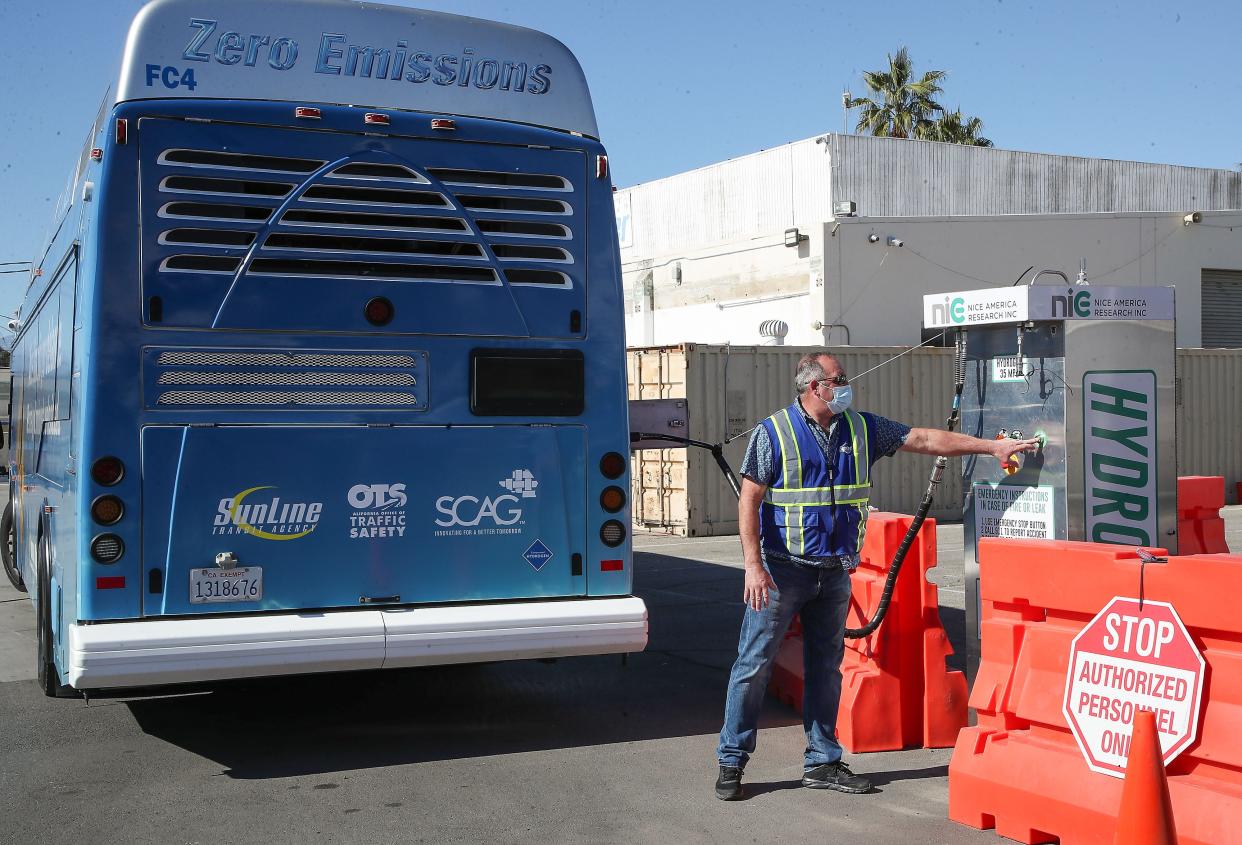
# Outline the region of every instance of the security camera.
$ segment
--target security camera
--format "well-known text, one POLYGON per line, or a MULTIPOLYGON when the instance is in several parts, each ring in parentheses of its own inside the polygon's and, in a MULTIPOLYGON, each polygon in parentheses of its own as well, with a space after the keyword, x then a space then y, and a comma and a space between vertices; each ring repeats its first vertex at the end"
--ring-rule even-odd
POLYGON ((1202 214, 1199 212, 1192 212, 1184 215, 1182 219, 1185 226, 1200 223, 1202 219, 1202 214))
POLYGON ((887 245, 891 247, 895 247, 899 248, 904 246, 903 240, 897 237, 893 236, 889 236, 887 239, 887 245))
POLYGON ((15 319, 8 321, 7 326, 8 330, 11 331, 16 332, 20 326, 20 324, 18 320, 15 319))
POLYGON ((868 234, 868 242, 873 244, 879 242, 879 235, 874 233, 868 234))

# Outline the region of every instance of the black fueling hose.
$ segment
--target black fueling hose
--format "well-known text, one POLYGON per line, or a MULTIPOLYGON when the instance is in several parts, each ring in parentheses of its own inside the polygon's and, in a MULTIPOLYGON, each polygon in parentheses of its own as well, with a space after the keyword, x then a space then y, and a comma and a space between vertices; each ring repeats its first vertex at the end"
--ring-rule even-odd
POLYGON ((740 498, 741 486, 734 472, 723 455, 723 444, 714 444, 683 437, 661 433, 631 432, 630 438, 632 443, 651 440, 665 441, 685 446, 693 446, 706 449, 712 454, 718 466, 726 478, 736 497, 740 498))
MULTIPOLYGON (((862 628, 846 628, 844 634, 847 639, 865 638, 876 631, 886 615, 898 577, 906 556, 928 513, 948 462, 946 456, 936 456, 927 489, 910 526, 895 553, 874 616, 862 628)), ((631 432, 631 441, 656 440, 703 448, 710 451, 736 496, 740 497, 740 483, 723 454, 723 444, 713 444, 669 434, 631 432)), ((965 381, 966 355, 966 335, 964 330, 958 330, 955 340, 955 361, 954 366, 955 390, 950 414, 946 421, 946 429, 951 432, 955 430, 960 418, 961 399, 965 381)))
MULTIPOLYGON (((896 581, 908 552, 925 519, 933 500, 934 494, 942 479, 947 460, 946 456, 936 456, 927 489, 909 528, 895 552, 874 616, 862 628, 846 628, 844 634, 847 639, 860 639, 871 635, 879 626, 887 613, 896 581)), ((964 330, 959 330, 955 338, 955 359, 954 364, 955 390, 950 414, 946 421, 946 429, 951 432, 955 430, 960 417, 961 397, 964 389, 966 356, 966 339, 964 330)))

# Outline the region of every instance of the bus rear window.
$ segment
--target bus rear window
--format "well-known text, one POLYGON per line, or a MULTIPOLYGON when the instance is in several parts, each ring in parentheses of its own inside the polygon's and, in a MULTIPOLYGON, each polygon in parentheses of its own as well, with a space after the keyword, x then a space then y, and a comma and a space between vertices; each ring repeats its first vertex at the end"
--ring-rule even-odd
POLYGON ((471 369, 471 412, 479 416, 577 416, 584 411, 584 359, 582 353, 571 350, 476 349, 472 352, 471 369))

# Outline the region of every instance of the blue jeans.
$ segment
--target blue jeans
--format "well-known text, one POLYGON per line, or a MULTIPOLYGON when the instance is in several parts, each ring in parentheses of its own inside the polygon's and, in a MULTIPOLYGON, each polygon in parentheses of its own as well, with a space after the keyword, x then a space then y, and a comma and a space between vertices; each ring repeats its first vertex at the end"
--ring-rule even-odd
POLYGON ((840 760, 843 753, 835 732, 842 682, 840 667, 844 650, 844 630, 851 590, 849 574, 839 565, 810 567, 779 560, 768 560, 766 566, 778 588, 769 592, 769 605, 759 612, 747 605, 742 622, 738 655, 731 672, 717 757, 721 765, 744 767, 755 749, 758 719, 777 652, 796 613, 800 615, 803 627, 805 681, 802 712, 807 741, 804 764, 805 769, 840 760))

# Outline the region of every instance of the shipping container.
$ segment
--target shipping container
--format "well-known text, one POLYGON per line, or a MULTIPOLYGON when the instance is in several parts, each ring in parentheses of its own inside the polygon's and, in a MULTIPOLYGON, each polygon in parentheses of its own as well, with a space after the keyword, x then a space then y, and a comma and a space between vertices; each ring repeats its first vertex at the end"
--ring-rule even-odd
MULTIPOLYGON (((628 350, 629 395, 631 399, 686 398, 688 411, 687 437, 711 443, 729 441, 724 454, 734 470, 739 469, 751 429, 774 411, 789 404, 795 396, 793 377, 798 357, 818 347, 750 346, 684 344, 628 350)), ((1235 483, 1242 480, 1242 350, 1178 349, 1178 475, 1224 475, 1228 503, 1237 503, 1235 483)), ((633 519, 636 528, 687 536, 733 535, 737 533, 737 500, 709 452, 695 448, 636 450, 633 460, 633 519)), ((855 387, 854 408, 879 414, 916 427, 944 428, 953 393, 952 349, 893 347, 840 347, 835 349, 855 387)), ((878 509, 912 514, 925 494, 933 457, 901 452, 875 465, 872 505, 878 509)), ((960 520, 963 503, 960 459, 952 459, 929 514, 940 520, 960 520)))

